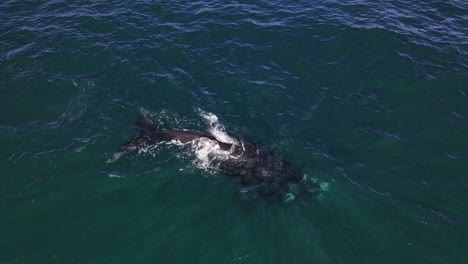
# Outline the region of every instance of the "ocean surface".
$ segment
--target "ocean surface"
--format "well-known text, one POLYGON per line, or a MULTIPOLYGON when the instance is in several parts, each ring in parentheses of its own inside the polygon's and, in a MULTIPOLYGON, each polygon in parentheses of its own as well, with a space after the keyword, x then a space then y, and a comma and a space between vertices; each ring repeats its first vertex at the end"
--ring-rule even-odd
POLYGON ((468 3, 462 0, 290 1, 60 1, 23 1, 1 0, 0 9, 0 263, 394 263, 468 263, 468 3), (302 168, 308 175, 330 185, 320 198, 314 196, 289 202, 270 202, 260 199, 244 199, 240 193, 240 185, 221 173, 203 166, 179 148, 155 145, 144 151, 127 155, 112 163, 106 162, 117 148, 135 134, 135 120, 141 108, 148 110, 160 129, 210 129, 210 123, 201 112, 215 117, 226 135, 265 146, 302 168))

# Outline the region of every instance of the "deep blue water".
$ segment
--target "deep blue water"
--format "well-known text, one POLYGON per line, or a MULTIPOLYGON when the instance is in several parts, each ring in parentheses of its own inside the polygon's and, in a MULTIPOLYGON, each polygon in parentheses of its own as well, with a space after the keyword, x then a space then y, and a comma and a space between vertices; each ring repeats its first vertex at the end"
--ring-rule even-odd
POLYGON ((20 1, 2 0, 0 4, 0 222, 0 263, 468 263, 468 4, 464 1, 199 1, 20 1), (112 152, 133 135, 136 116, 141 107, 150 111, 161 128, 208 129, 208 124, 199 114, 199 109, 216 114, 230 135, 266 146, 302 168, 309 175, 331 185, 321 198, 312 197, 288 203, 272 203, 257 199, 242 199, 240 185, 222 174, 197 168, 190 157, 171 147, 158 147, 146 153, 128 155, 113 163, 106 163, 112 152))

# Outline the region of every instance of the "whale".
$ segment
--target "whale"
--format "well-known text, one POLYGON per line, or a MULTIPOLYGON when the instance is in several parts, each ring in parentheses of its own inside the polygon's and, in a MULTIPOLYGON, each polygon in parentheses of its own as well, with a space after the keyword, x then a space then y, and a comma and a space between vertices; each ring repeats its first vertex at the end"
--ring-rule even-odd
POLYGON ((302 169, 294 165, 285 158, 266 147, 250 142, 237 139, 231 140, 225 140, 208 131, 182 130, 160 130, 150 117, 148 112, 140 111, 136 123, 136 135, 118 148, 107 161, 114 162, 124 155, 138 150, 155 142, 173 142, 190 151, 197 147, 200 142, 208 143, 215 147, 217 151, 211 151, 207 156, 211 166, 216 168, 221 173, 228 176, 241 184, 240 192, 244 194, 254 194, 249 197, 261 197, 270 201, 278 200, 291 201, 297 197, 316 192, 321 190, 318 181, 307 180, 302 169))

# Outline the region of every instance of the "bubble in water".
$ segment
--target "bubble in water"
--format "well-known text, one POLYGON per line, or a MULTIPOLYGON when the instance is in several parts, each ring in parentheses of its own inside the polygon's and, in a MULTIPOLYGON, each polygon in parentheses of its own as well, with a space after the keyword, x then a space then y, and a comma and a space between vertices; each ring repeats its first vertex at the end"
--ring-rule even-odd
POLYGON ((319 185, 321 190, 324 192, 328 191, 330 186, 331 185, 327 182, 321 182, 319 185))
POLYGON ((291 193, 287 193, 284 197, 284 201, 286 202, 290 202, 295 200, 295 196, 291 193))

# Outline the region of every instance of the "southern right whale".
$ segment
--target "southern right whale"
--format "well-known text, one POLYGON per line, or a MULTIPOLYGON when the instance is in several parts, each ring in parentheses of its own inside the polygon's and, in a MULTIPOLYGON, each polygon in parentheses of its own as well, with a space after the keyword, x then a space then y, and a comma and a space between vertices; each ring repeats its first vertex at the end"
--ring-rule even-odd
POLYGON ((158 130, 157 127, 149 117, 149 112, 142 110, 139 115, 136 123, 137 135, 125 143, 112 155, 108 162, 112 162, 118 159, 123 155, 140 149, 146 145, 156 142, 174 142, 192 151, 198 147, 200 143, 209 144, 213 147, 206 157, 209 161, 211 166, 216 168, 223 173, 237 181, 242 185, 241 192, 253 192, 269 200, 282 199, 287 200, 291 200, 300 195, 321 190, 318 182, 314 181, 309 181, 305 178, 302 169, 292 165, 287 159, 266 148, 250 142, 242 141, 238 139, 224 140, 207 131, 179 130, 158 130))

